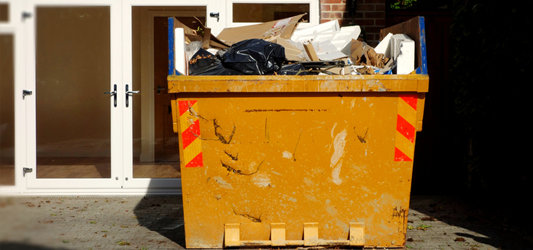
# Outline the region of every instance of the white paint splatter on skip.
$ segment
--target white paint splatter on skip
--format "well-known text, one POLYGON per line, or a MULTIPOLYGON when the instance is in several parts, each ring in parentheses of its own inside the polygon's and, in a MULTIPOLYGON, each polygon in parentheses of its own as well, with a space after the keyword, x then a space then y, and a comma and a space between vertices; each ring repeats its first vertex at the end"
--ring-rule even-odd
POLYGON ((222 179, 222 177, 217 176, 212 178, 218 183, 220 187, 227 189, 233 189, 233 187, 228 183, 222 179))
POLYGON ((337 123, 335 123, 331 131, 331 136, 332 140, 334 137, 334 132, 335 128, 337 125, 337 123))
POLYGON ((335 124, 331 132, 331 134, 333 141, 334 152, 331 158, 330 165, 331 168, 334 168, 332 172, 332 177, 335 184, 339 185, 343 182, 342 181, 339 177, 342 165, 342 158, 344 154, 344 150, 346 143, 347 130, 345 129, 340 132, 333 138, 334 130, 337 124, 335 122, 335 124))
POLYGON ((289 151, 284 151, 283 154, 283 158, 291 159, 292 157, 292 153, 288 152, 289 151))
POLYGON ((351 107, 352 109, 355 105, 355 100, 354 98, 351 102, 351 107))
POLYGON ((342 183, 342 179, 339 178, 340 173, 342 164, 342 162, 338 162, 340 163, 333 169, 332 174, 333 182, 338 185, 340 185, 342 183))
POLYGON ((269 176, 263 173, 264 174, 258 174, 253 176, 252 181, 256 186, 261 187, 268 187, 270 184, 270 180, 269 176))

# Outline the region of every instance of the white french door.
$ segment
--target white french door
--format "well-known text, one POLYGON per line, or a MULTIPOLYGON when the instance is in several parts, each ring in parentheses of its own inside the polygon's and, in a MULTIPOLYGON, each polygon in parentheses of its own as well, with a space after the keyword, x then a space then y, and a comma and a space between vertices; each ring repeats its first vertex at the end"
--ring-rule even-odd
POLYGON ((120 2, 109 0, 100 0, 79 2, 55 0, 41 1, 27 1, 24 24, 26 42, 26 86, 27 94, 23 97, 26 105, 27 139, 25 143, 28 156, 24 173, 28 189, 34 188, 70 192, 77 189, 96 190, 122 187, 124 163, 121 159, 124 146, 122 128, 127 122, 122 119, 125 99, 125 84, 123 80, 121 49, 122 44, 121 27, 121 9, 120 2))
POLYGON ((210 17, 210 13, 216 13, 222 1, 214 0, 180 1, 170 0, 124 0, 122 10, 122 27, 123 45, 122 49, 123 67, 123 81, 141 92, 133 96, 123 113, 123 120, 128 122, 123 124, 124 134, 123 138, 124 148, 123 158, 124 168, 124 189, 141 189, 154 190, 177 189, 181 186, 179 166, 178 134, 173 133, 170 109, 170 97, 167 92, 168 58, 168 36, 167 17, 175 17, 186 22, 197 18, 214 32, 218 32, 219 20, 215 17, 210 17))
POLYGON ((24 103, 26 108, 24 118, 26 136, 23 143, 26 154, 23 169, 27 192, 48 193, 114 193, 179 192, 180 183, 178 151, 172 149, 177 146, 177 135, 169 134, 167 128, 172 126, 172 122, 161 118, 168 110, 166 88, 166 74, 161 77, 160 69, 168 67, 157 62, 168 61, 164 51, 160 49, 166 42, 164 27, 167 16, 199 17, 208 26, 217 26, 217 18, 209 19, 209 12, 216 12, 217 0, 199 0, 194 2, 162 0, 156 1, 144 1, 88 0, 80 1, 58 0, 28 0, 25 6, 24 23, 26 75, 24 103))

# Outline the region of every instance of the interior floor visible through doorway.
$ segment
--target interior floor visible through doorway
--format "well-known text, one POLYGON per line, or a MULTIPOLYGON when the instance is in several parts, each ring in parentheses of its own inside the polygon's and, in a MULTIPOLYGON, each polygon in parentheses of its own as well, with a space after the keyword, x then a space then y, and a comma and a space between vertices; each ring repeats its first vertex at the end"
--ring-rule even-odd
MULTIPOLYGON (((38 178, 111 178, 110 158, 106 157, 39 157, 36 172, 38 178)), ((140 162, 138 158, 134 158, 133 167, 133 178, 180 178, 181 176, 178 162, 140 162)))

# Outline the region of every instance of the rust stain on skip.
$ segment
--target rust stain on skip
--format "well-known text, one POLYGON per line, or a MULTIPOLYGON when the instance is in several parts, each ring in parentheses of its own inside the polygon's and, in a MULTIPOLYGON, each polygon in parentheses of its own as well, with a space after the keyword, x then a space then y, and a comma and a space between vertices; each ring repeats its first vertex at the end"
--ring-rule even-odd
POLYGON ((406 219, 407 217, 408 210, 401 207, 400 208, 396 207, 393 209, 392 218, 393 218, 397 217, 402 219, 406 219))
POLYGON ((228 164, 224 163, 221 159, 220 163, 221 162, 222 167, 227 168, 225 169, 229 172, 232 172, 239 175, 251 175, 255 174, 259 171, 262 164, 263 164, 264 160, 259 164, 257 168, 254 172, 246 173, 242 172, 242 171, 233 167, 228 164))
POLYGON ((238 161, 238 153, 235 155, 232 154, 227 152, 228 151, 224 150, 224 153, 234 161, 238 161))
POLYGON ((233 211, 235 215, 241 216, 252 221, 253 222, 257 223, 261 223, 261 216, 257 217, 255 217, 245 213, 237 213, 234 207, 233 206, 233 211))
POLYGON ((215 135, 220 139, 218 140, 224 144, 228 144, 231 142, 233 137, 235 133, 236 128, 235 124, 233 127, 233 130, 227 139, 225 136, 221 134, 220 129, 221 131, 221 126, 218 124, 216 119, 213 119, 213 123, 215 135))

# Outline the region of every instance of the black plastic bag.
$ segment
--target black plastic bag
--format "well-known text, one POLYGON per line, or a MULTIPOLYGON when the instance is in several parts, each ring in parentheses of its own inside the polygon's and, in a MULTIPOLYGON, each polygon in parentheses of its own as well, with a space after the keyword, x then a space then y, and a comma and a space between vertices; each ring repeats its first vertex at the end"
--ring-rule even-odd
POLYGON ((204 49, 200 48, 189 61, 189 75, 242 75, 242 73, 233 69, 225 68, 219 59, 215 56, 204 49))
POLYGON ((249 39, 237 43, 228 48, 221 56, 221 60, 225 67, 239 71, 247 75, 259 75, 272 74, 280 69, 285 59, 285 52, 284 47, 278 44, 259 39, 249 39))
POLYGON ((279 75, 308 75, 308 70, 302 65, 298 63, 294 64, 289 64, 283 65, 279 71, 276 73, 279 75))

